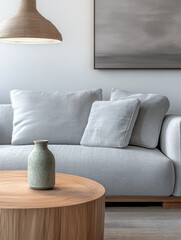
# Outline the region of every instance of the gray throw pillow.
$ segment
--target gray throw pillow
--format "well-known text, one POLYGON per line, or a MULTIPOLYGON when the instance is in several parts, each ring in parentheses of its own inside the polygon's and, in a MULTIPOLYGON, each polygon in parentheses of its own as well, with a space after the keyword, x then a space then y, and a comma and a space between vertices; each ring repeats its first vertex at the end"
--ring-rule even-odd
POLYGON ((96 90, 91 90, 76 92, 65 94, 58 92, 25 91, 19 90, 12 90, 10 96, 11 94, 11 99, 14 116, 13 125, 12 144, 16 145, 21 144, 32 144, 34 140, 43 139, 49 140, 49 143, 58 144, 79 144, 87 124, 90 111, 93 102, 102 99, 102 92, 101 88, 96 90))
POLYGON ((141 104, 140 109, 131 138, 130 143, 132 145, 134 145, 149 148, 156 148, 158 144, 158 141, 162 124, 164 117, 167 112, 169 108, 169 100, 164 96, 159 95, 155 94, 141 94, 139 93, 133 94, 123 90, 117 89, 112 89, 111 97, 111 101, 113 101, 123 99, 139 99, 141 104))
POLYGON ((127 146, 129 142, 134 124, 136 120, 139 111, 140 105, 139 100, 135 99, 130 99, 128 100, 123 100, 111 102, 109 101, 97 101, 93 103, 88 122, 87 126, 84 133, 81 141, 81 145, 87 146, 104 147, 114 147, 123 148, 127 146))

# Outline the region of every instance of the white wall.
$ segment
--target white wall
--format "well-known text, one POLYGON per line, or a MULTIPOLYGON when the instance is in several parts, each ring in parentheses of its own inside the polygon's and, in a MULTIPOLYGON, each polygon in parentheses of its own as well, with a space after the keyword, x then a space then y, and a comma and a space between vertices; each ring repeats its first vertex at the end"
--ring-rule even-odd
MULTIPOLYGON (((64 39, 62 43, 55 45, 14 45, 0 43, 0 103, 10 103, 9 90, 15 88, 26 89, 49 90, 49 91, 58 90, 63 92, 93 88, 97 88, 101 87, 104 91, 104 98, 108 98, 112 87, 117 87, 135 92, 150 92, 163 94, 169 97, 171 104, 170 112, 181 112, 181 70, 93 70, 93 0, 37 0, 37 5, 40 12, 55 24, 62 34, 64 39)), ((14 13, 18 5, 19 0, 0 0, 0 22, 14 13)))

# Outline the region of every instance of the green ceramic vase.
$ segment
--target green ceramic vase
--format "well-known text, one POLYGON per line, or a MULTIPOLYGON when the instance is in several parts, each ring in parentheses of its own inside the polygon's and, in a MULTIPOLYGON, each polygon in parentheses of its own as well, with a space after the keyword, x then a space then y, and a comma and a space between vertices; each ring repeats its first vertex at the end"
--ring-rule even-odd
POLYGON ((30 154, 28 160, 28 183, 30 188, 40 190, 46 190, 51 189, 54 187, 55 183, 55 160, 53 155, 47 146, 48 144, 48 140, 36 140, 38 141, 34 141, 35 147, 31 153, 30 154))

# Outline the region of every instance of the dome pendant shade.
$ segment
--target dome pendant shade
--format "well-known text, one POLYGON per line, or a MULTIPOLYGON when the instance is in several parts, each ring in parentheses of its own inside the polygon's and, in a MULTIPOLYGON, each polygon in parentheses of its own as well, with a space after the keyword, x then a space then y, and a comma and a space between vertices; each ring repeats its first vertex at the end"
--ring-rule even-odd
POLYGON ((37 11, 36 6, 36 0, 21 0, 19 8, 16 14, 8 19, 4 21, 0 24, 0 42, 12 43, 29 44, 40 44, 57 43, 61 41, 62 41, 62 37, 60 33, 57 29, 51 22, 46 19, 37 11))

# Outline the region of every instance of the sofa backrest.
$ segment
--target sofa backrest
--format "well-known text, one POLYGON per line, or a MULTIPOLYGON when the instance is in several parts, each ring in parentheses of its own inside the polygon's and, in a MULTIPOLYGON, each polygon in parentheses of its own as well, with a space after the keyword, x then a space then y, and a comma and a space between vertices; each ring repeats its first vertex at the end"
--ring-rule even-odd
POLYGON ((0 104, 0 145, 7 144, 11 144, 12 135, 13 127, 13 112, 11 104, 0 104))
POLYGON ((0 104, 0 143, 1 145, 6 144, 10 144, 11 142, 12 133, 13 127, 13 113, 12 106, 9 104, 0 104))

